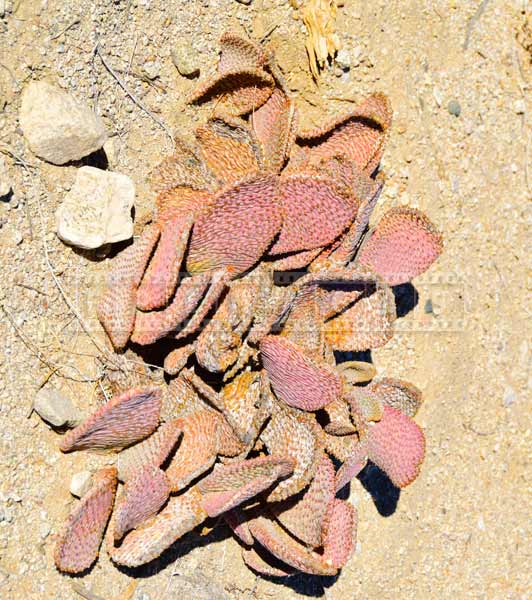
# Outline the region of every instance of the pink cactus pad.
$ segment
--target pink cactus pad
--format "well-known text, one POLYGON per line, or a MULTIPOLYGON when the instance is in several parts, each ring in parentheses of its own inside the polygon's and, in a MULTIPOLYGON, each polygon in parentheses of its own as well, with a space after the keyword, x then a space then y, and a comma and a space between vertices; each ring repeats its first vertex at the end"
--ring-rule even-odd
POLYGON ((130 567, 137 567, 147 563, 156 558, 182 536, 204 521, 207 515, 201 506, 201 494, 193 487, 181 495, 172 497, 165 508, 153 519, 144 526, 127 534, 120 546, 116 546, 109 537, 107 541, 107 548, 112 560, 118 564, 130 567))
POLYGON ((337 569, 330 560, 325 560, 323 556, 315 552, 309 550, 289 535, 280 525, 270 518, 263 516, 258 516, 249 523, 250 530, 254 538, 275 557, 298 570, 310 574, 331 576, 336 574, 337 569))
POLYGON ((130 338, 135 323, 137 290, 149 259, 160 233, 156 225, 144 229, 141 237, 125 250, 114 260, 112 268, 108 276, 107 290, 97 309, 98 317, 115 348, 119 349, 124 347, 130 338))
POLYGON ((290 475, 293 471, 295 463, 292 459, 277 458, 273 456, 266 456, 242 461, 217 467, 213 472, 198 484, 198 488, 204 497, 203 506, 207 513, 212 517, 216 516, 239 505, 268 488, 279 479, 290 475))
POLYGON ((382 218, 366 245, 362 248, 359 258, 361 263, 371 268, 378 274, 390 285, 396 285, 409 281, 427 270, 442 252, 443 244, 441 235, 427 217, 422 212, 411 208, 400 207, 389 210, 382 218))
POLYGON ((267 167, 273 172, 280 172, 288 157, 290 150, 294 143, 297 129, 298 114, 294 104, 281 89, 276 89, 265 104, 253 113, 250 120, 253 129, 262 146, 267 167))
POLYGON ((127 481, 142 469, 148 466, 161 466, 175 446, 182 433, 177 420, 172 420, 161 425, 154 434, 145 440, 122 451, 118 457, 118 476, 121 481, 127 481))
POLYGON ((255 42, 230 32, 224 32, 220 39, 220 59, 218 65, 218 72, 223 73, 231 72, 241 69, 262 67, 266 62, 267 58, 265 53, 261 46, 255 42))
POLYGON ((244 544, 248 546, 253 545, 254 541, 249 529, 247 518, 247 514, 242 511, 239 507, 236 507, 223 513, 223 517, 225 521, 237 538, 244 544))
POLYGON ((414 417, 422 403, 422 392, 414 385, 401 379, 384 377, 372 382, 368 387, 371 391, 378 395, 382 402, 400 411, 410 417, 414 417))
POLYGON ((281 456, 294 459, 296 463, 293 475, 279 482, 275 488, 268 494, 267 501, 279 501, 299 492, 311 481, 320 462, 324 445, 323 433, 312 414, 280 410, 270 420, 261 434, 260 438, 266 446, 270 454, 276 456, 281 456))
POLYGON ((304 173, 287 176, 281 179, 280 194, 280 199, 283 215, 283 225, 280 235, 271 248, 270 253, 275 255, 298 251, 315 249, 330 243, 348 227, 356 213, 356 205, 351 197, 344 195, 331 179, 311 174, 304 173))
POLYGON ((277 178, 272 175, 256 175, 247 178, 224 190, 217 196, 210 211, 201 215, 195 223, 192 234, 186 268, 192 273, 210 271, 224 267, 231 267, 235 269, 235 275, 248 269, 255 264, 266 250, 281 226, 281 213, 277 200, 277 178))
POLYGON ((331 460, 324 453, 312 481, 301 497, 299 495, 273 507, 274 513, 279 521, 290 533, 309 546, 316 547, 322 545, 322 530, 325 517, 335 496, 335 471, 331 460))
POLYGON ((274 79, 262 69, 252 67, 238 68, 227 70, 222 73, 218 72, 200 84, 188 98, 189 103, 205 102, 209 101, 222 104, 226 112, 235 116, 243 115, 257 109, 267 101, 274 89, 274 79))
POLYGON ((267 336, 262 340, 260 347, 262 363, 268 374, 273 389, 276 395, 289 405, 303 410, 312 411, 320 409, 339 397, 341 393, 341 383, 337 374, 327 365, 317 363, 305 355, 298 345, 285 338, 274 336, 267 336))
POLYGON ((71 512, 55 546, 54 559, 57 568, 61 571, 71 573, 80 573, 89 568, 98 557, 99 549, 107 523, 111 514, 117 483, 116 468, 105 468, 94 475, 92 487, 71 512))
POLYGON ((354 161, 359 169, 365 171, 369 174, 375 169, 381 158, 387 133, 391 124, 392 112, 390 102, 384 94, 374 94, 365 99, 355 111, 334 119, 324 126, 314 130, 299 133, 300 137, 309 143, 310 149, 310 161, 315 163, 321 160, 339 156, 347 158, 354 161))
POLYGON ((188 277, 182 280, 170 305, 163 310, 147 312, 137 311, 134 330, 131 337, 132 342, 143 345, 151 344, 172 333, 178 333, 178 327, 190 316, 201 301, 204 294, 209 285, 211 279, 208 273, 202 273, 192 277, 188 277))
POLYGON ((323 557, 326 562, 339 569, 345 565, 352 554, 356 545, 357 514, 355 508, 346 501, 335 499, 331 504, 326 522, 326 529, 324 537, 324 550, 323 557))
POLYGON ((126 532, 137 527, 156 514, 169 497, 170 489, 167 477, 163 471, 156 466, 150 465, 139 470, 136 475, 127 480, 122 493, 117 502, 114 513, 114 534, 115 540, 120 540, 126 532))
POLYGON ((147 311, 166 305, 174 293, 179 278, 181 265, 193 221, 193 214, 179 215, 173 219, 162 229, 160 239, 153 257, 150 262, 137 292, 136 304, 139 309, 147 311))
POLYGON ((64 452, 87 449, 117 449, 124 448, 148 436, 157 428, 161 408, 162 394, 161 389, 153 387, 134 388, 112 398, 84 422, 63 437, 60 444, 60 449, 64 452))
POLYGON ((394 408, 385 405, 382 419, 369 427, 367 442, 369 459, 388 475, 393 484, 400 488, 405 487, 417 478, 425 453, 425 440, 423 432, 417 424, 410 418, 394 408))

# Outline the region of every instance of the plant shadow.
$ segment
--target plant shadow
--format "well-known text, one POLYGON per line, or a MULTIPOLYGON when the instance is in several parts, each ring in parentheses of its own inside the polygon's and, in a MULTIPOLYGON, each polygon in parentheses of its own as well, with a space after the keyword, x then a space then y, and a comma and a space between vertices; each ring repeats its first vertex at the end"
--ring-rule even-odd
POLYGON ((405 316, 415 308, 419 302, 419 294, 416 288, 409 282, 391 287, 395 298, 397 318, 405 316))
POLYGON ((358 476, 359 481, 371 496, 377 510, 381 516, 388 517, 392 515, 396 510, 400 496, 401 490, 395 486, 383 471, 370 461, 358 476))

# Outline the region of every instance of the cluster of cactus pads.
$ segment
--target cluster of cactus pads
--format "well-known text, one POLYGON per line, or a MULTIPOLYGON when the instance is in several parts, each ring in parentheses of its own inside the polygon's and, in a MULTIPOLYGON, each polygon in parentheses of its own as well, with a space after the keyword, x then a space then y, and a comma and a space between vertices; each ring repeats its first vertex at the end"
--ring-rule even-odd
POLYGON ((422 400, 418 388, 396 378, 377 378, 371 362, 341 360, 346 354, 383 346, 392 336, 396 312, 392 286, 406 282, 425 271, 442 251, 442 238, 424 214, 406 207, 389 210, 372 231, 368 223, 384 182, 376 173, 391 122, 390 103, 382 93, 369 96, 353 111, 310 132, 298 129, 298 113, 271 54, 258 45, 231 34, 223 35, 217 71, 199 86, 190 101, 214 103, 210 119, 195 130, 195 146, 177 141, 175 154, 163 161, 150 178, 156 198, 156 215, 133 244, 115 256, 98 316, 117 352, 152 345, 164 359, 165 380, 118 392, 92 416, 61 439, 62 452, 107 448, 119 452, 117 466, 96 473, 91 489, 74 508, 57 543, 54 559, 59 570, 78 574, 94 564, 105 534, 106 549, 115 564, 136 567, 150 562, 205 520, 215 517, 227 524, 241 543, 244 562, 257 573, 281 577, 297 572, 334 576, 353 552, 358 517, 353 506, 336 495, 372 460, 398 488, 406 486, 417 477, 425 450, 424 434, 413 419, 422 400), (285 270, 298 276, 278 277, 285 270))

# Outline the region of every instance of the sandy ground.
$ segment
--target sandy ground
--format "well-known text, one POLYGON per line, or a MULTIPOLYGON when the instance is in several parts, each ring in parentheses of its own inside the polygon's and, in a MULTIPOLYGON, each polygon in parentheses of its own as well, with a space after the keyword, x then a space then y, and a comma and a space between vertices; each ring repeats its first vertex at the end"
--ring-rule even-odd
POLYGON ((375 2, 349 0, 339 9, 338 34, 353 58, 350 72, 324 71, 319 89, 311 82, 304 47, 305 32, 286 0, 255 0, 248 6, 229 0, 135 0, 129 1, 7 0, 0 26, 0 148, 6 153, 15 199, 0 205, 1 306, 0 475, 0 598, 78 598, 71 585, 82 584, 102 598, 153 600, 187 597, 200 599, 299 598, 357 599, 420 598, 522 599, 531 597, 530 441, 530 302, 531 274, 529 262, 532 170, 531 115, 532 56, 524 49, 527 1, 390 0, 375 2), (203 68, 213 64, 220 32, 240 28, 272 42, 307 124, 316 123, 324 111, 336 115, 369 91, 383 90, 392 100, 396 120, 382 166, 389 179, 378 207, 408 204, 424 209, 445 233, 446 252, 428 274, 402 290, 402 316, 393 342, 372 353, 378 371, 410 380, 423 389, 425 401, 417 420, 426 430, 428 452, 420 479, 398 496, 369 472, 353 489, 350 500, 358 507, 360 519, 357 552, 335 581, 299 576, 284 584, 257 578, 242 565, 238 546, 222 527, 206 537, 194 535, 152 569, 141 571, 139 580, 115 568, 105 555, 82 581, 61 576, 52 565, 53 539, 73 502, 67 487, 74 472, 108 462, 105 456, 59 454, 56 436, 30 409, 35 393, 46 382, 67 393, 85 413, 96 407, 96 384, 103 371, 96 347, 65 302, 52 274, 90 328, 96 343, 107 344, 93 312, 108 265, 106 252, 75 252, 54 236, 54 212, 74 180, 77 165, 56 167, 36 159, 25 145, 17 120, 21 89, 30 79, 50 78, 96 108, 113 134, 109 168, 131 175, 138 187, 137 221, 150 213, 152 200, 144 194, 144 176, 171 149, 167 134, 126 96, 93 52, 96 41, 113 67, 131 71, 123 77, 131 91, 174 131, 185 132, 208 113, 185 106, 184 95, 195 83, 180 76, 168 56, 176 39, 188 39, 203 68), (448 112, 452 100, 460 104, 460 116, 448 112), (158 78, 146 84, 145 69, 158 78))

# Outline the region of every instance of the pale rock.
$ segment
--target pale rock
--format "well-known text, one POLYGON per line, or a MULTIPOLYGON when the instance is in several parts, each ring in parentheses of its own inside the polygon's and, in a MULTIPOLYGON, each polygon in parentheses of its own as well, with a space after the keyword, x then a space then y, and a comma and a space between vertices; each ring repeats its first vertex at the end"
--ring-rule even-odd
POLYGON ((9 181, 9 178, 5 159, 3 155, 0 155, 0 197, 5 197, 10 193, 11 189, 11 185, 9 181))
POLYGON ((115 138, 109 138, 103 146, 103 149, 107 158, 108 163, 112 168, 117 162, 117 147, 115 138))
POLYGON ((342 70, 346 71, 350 69, 351 65, 351 57, 349 51, 344 48, 338 51, 336 57, 335 62, 342 70))
POLYGON ((176 43, 171 51, 171 56, 173 64, 181 75, 187 77, 195 77, 199 75, 200 69, 198 58, 198 54, 191 45, 184 40, 181 40, 176 43))
POLYGON ((72 95, 45 81, 30 82, 23 91, 19 118, 21 127, 32 151, 41 158, 56 165, 61 165, 73 160, 78 160, 100 149, 107 139, 106 129, 100 117, 87 106, 77 101, 72 95))
POLYGON ((135 187, 133 181, 126 175, 104 171, 93 167, 85 166, 78 170, 75 182, 56 213, 56 233, 64 242, 85 249, 94 249, 106 244, 130 239, 133 234, 133 223, 131 212, 135 197, 135 187))
POLYGON ((91 486, 92 475, 90 471, 85 470, 74 474, 71 480, 69 490, 72 495, 80 498, 85 495, 91 486))
POLYGON ((73 427, 79 424, 82 419, 82 415, 78 409, 71 401, 70 399, 54 388, 49 387, 43 388, 38 391, 34 401, 34 410, 41 418, 54 427, 73 427))

